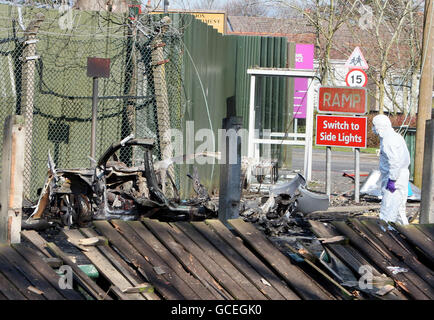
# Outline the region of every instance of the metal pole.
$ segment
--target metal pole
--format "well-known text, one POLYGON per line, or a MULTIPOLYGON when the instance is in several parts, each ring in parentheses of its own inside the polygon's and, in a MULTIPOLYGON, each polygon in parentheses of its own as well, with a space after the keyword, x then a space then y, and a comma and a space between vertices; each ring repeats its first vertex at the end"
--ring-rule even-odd
POLYGON ((425 224, 434 223, 434 184, 433 180, 434 164, 434 120, 428 120, 426 124, 425 136, 424 159, 423 177, 422 181, 420 213, 420 223, 425 224))
POLYGON ((98 79, 97 77, 93 77, 93 86, 92 107, 92 114, 91 135, 91 153, 90 155, 92 159, 95 159, 96 141, 96 136, 97 116, 98 92, 98 79))
MULTIPOLYGON (((296 133, 297 135, 298 131, 298 120, 296 117, 294 120, 294 133, 296 133)), ((297 136, 293 139, 296 141, 297 141, 297 136)))
POLYGON ((326 193, 329 197, 331 194, 331 147, 327 146, 326 149, 326 193))
POLYGON ((241 139, 237 134, 242 125, 242 117, 231 116, 223 119, 222 126, 225 130, 222 134, 221 141, 225 141, 221 150, 221 154, 225 161, 220 167, 220 191, 218 217, 227 227, 231 228, 226 220, 231 219, 235 219, 239 217, 241 190, 241 139), (234 140, 229 136, 234 133, 234 140), (235 157, 237 163, 230 163, 233 162, 235 157), (227 136, 226 133, 232 129, 227 136), (232 154, 236 151, 236 155, 232 154))
POLYGON ((360 148, 356 148, 354 149, 355 155, 355 175, 354 179, 355 187, 355 192, 354 197, 355 203, 359 203, 359 197, 360 191, 359 193, 360 185, 360 148))

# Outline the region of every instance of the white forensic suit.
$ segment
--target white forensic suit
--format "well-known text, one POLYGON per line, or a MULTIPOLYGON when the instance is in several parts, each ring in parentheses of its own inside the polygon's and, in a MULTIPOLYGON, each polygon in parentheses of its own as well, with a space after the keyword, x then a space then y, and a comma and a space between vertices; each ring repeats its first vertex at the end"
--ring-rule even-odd
POLYGON ((377 115, 373 120, 373 129, 374 133, 378 134, 380 138, 380 150, 379 169, 381 173, 381 181, 382 201, 380 211, 380 219, 389 222, 395 222, 401 224, 408 224, 406 213, 406 205, 408 193, 409 175, 410 155, 404 139, 401 135, 395 132, 388 117, 384 115, 377 115), (396 190, 392 193, 388 188, 389 179, 395 181, 396 190))

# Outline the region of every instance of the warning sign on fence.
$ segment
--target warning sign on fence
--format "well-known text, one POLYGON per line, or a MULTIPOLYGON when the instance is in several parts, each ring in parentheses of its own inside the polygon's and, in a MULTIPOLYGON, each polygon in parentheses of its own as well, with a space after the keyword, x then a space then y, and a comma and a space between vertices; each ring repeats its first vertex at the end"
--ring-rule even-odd
POLYGON ((335 116, 317 115, 316 124, 316 145, 345 147, 366 148, 367 126, 367 118, 363 117, 335 116))

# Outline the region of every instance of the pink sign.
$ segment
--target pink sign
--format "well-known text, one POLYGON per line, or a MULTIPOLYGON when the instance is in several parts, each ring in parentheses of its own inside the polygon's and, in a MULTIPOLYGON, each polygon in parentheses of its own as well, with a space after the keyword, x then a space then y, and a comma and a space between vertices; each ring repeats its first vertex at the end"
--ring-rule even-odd
POLYGON ((313 69, 314 51, 314 45, 312 44, 296 44, 295 57, 295 68, 298 69, 313 69))
MULTIPOLYGON (((308 83, 308 78, 294 78, 294 103, 293 118, 306 118, 307 95, 308 83)), ((295 57, 295 69, 313 69, 314 49, 314 44, 296 44, 295 57)))

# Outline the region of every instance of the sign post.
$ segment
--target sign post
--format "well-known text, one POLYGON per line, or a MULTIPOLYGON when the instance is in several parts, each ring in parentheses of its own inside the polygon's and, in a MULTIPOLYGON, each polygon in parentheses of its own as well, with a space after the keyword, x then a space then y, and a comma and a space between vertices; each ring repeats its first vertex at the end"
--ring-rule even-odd
POLYGON ((332 147, 328 146, 326 148, 326 193, 330 198, 331 192, 331 148, 332 147))
POLYGON ((87 76, 93 78, 92 108, 91 138, 91 148, 90 157, 95 160, 96 138, 97 116, 98 94, 98 78, 101 77, 105 78, 109 78, 110 70, 110 59, 102 58, 88 57, 87 62, 87 76))
POLYGON ((366 148, 367 126, 367 118, 353 116, 366 114, 367 104, 367 96, 365 88, 335 87, 320 87, 319 94, 318 112, 325 113, 329 115, 317 115, 317 121, 316 126, 317 130, 316 139, 316 145, 323 145, 327 147, 326 152, 326 192, 329 197, 331 194, 331 147, 350 147, 355 148, 355 201, 359 202, 359 157, 360 147, 366 148), (333 115, 335 114, 351 114, 351 116, 333 115))

